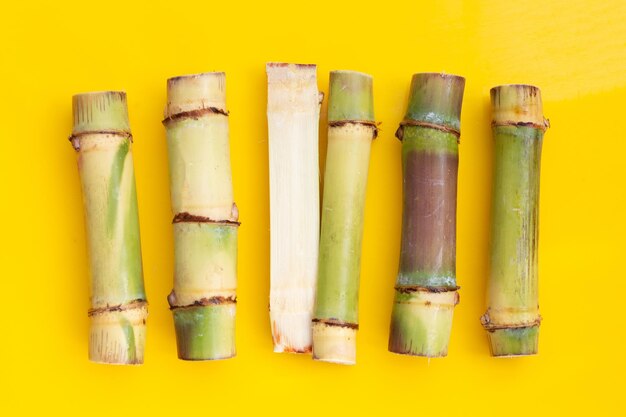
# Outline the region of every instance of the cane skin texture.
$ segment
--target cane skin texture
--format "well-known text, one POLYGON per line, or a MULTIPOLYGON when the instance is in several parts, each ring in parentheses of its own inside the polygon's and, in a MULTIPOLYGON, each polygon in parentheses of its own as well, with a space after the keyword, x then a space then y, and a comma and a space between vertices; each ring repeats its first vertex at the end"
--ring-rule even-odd
POLYGON ((231 173, 228 113, 225 100, 226 76, 222 71, 175 77, 168 80, 168 97, 164 123, 167 135, 172 210, 174 215, 174 288, 167 299, 173 314, 179 358, 185 360, 213 360, 230 358, 236 356, 235 333, 239 211, 234 202, 231 173))
POLYGON ((400 261, 389 335, 389 350, 394 353, 417 356, 440 357, 447 355, 454 308, 459 301, 456 280, 456 208, 459 153, 460 117, 465 80, 461 77, 446 74, 425 73, 414 75, 411 82, 410 95, 405 118, 396 134, 402 142, 403 189, 402 232, 400 261))
POLYGON ((374 121, 372 77, 366 74, 349 71, 332 71, 330 77, 330 89, 328 114, 329 128, 321 227, 319 269, 316 304, 313 326, 313 359, 342 364, 356 364, 356 337, 358 326, 358 307, 365 198, 372 138, 376 137, 377 129, 374 121))
POLYGON ((501 357, 537 354, 540 320, 538 298, 538 219, 541 151, 544 133, 549 124, 543 117, 541 96, 538 88, 526 85, 504 85, 491 90, 493 117, 494 159, 494 177, 492 205, 491 244, 491 262, 488 292, 488 310, 480 320, 488 333, 492 355, 501 357))
POLYGON ((90 264, 91 286, 91 325, 89 343, 89 359, 95 362, 114 364, 142 364, 143 360, 147 306, 143 278, 137 200, 131 147, 132 143, 126 105, 126 94, 121 92, 84 93, 74 96, 74 126, 71 141, 78 154, 78 165, 82 188, 90 264))

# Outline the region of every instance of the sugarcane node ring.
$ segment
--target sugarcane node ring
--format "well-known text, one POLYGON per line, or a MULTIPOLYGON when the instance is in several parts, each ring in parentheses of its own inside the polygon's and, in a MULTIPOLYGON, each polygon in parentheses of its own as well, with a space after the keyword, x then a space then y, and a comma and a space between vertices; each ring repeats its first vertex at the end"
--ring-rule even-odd
POLYGON ((230 112, 226 110, 215 107, 208 107, 199 109, 180 112, 169 116, 165 118, 162 122, 165 125, 173 121, 189 118, 192 119, 197 119, 208 114, 218 114, 223 116, 228 117, 230 112))
POLYGON ((176 305, 176 297, 174 292, 172 291, 168 297, 168 303, 170 306, 170 310, 193 307, 202 306, 208 306, 224 304, 236 304, 237 300, 236 296, 216 296, 208 298, 203 298, 196 300, 191 304, 185 305, 176 305))
POLYGON ((404 293, 408 293, 420 291, 427 292, 437 293, 457 291, 462 287, 458 286, 429 286, 431 287, 412 285, 408 285, 406 286, 395 286, 394 289, 399 292, 404 293))
POLYGON ((88 135, 111 135, 124 137, 128 139, 132 142, 133 141, 133 137, 131 133, 126 131, 116 130, 100 130, 96 131, 84 131, 73 134, 71 134, 68 138, 76 152, 80 149, 80 145, 78 139, 83 136, 88 135))
POLYGON ((536 327, 540 326, 542 320, 541 316, 534 320, 525 322, 508 324, 497 324, 491 323, 488 315, 483 315, 481 318, 481 323, 484 329, 492 333, 497 330, 512 329, 516 329, 536 327))
POLYGON ((342 327, 347 328, 358 330, 359 328, 359 324, 357 323, 352 323, 343 321, 339 319, 334 318, 326 319, 319 319, 315 318, 311 320, 314 323, 319 323, 324 324, 330 326, 342 327))
POLYGON ((93 308, 88 310, 88 317, 90 317, 107 312, 120 312, 145 307, 149 304, 144 300, 138 299, 130 302, 126 304, 119 304, 111 306, 97 308, 93 308))
POLYGON ((329 127, 339 127, 344 126, 350 124, 367 126, 372 128, 372 140, 376 139, 379 134, 379 128, 380 122, 371 121, 367 120, 334 120, 328 122, 329 127))
POLYGON ((404 126, 410 126, 425 127, 434 129, 453 134, 457 137, 457 143, 460 139, 460 130, 452 128, 447 126, 415 120, 406 119, 401 122, 399 127, 396 133, 396 137, 402 141, 404 126))
POLYGON ((543 123, 526 122, 518 121, 492 121, 491 125, 492 127, 505 126, 529 127, 542 130, 544 133, 550 126, 548 119, 544 119, 543 123))
POLYGON ((215 220, 205 216, 194 215, 187 212, 183 212, 175 215, 172 221, 173 224, 178 223, 213 223, 234 226, 238 227, 242 224, 237 219, 233 220, 215 220))

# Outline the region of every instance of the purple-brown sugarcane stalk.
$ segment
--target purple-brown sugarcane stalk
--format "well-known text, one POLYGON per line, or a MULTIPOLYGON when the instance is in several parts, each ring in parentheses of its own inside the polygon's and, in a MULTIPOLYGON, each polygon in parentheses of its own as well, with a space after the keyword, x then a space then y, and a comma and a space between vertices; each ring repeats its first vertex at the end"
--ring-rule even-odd
POLYGON ((394 353, 431 357, 447 356, 454 307, 458 302, 456 275, 456 215, 458 152, 458 141, 460 134, 460 117, 465 79, 458 76, 433 73, 413 75, 407 112, 397 134, 402 143, 403 179, 403 216, 400 265, 396 283, 389 342, 389 350, 394 353))

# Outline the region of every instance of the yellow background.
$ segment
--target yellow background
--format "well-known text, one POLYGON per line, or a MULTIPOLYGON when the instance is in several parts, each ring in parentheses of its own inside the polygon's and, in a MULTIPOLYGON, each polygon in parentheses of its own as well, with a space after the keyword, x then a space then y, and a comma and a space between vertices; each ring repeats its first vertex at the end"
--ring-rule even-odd
MULTIPOLYGON (((0 414, 61 411, 97 415, 227 415, 232 414, 315 415, 351 414, 469 415, 562 415, 566 412, 611 415, 626 414, 623 380, 626 369, 626 338, 624 314, 626 229, 624 106, 626 102, 626 1, 382 1, 378 2, 302 1, 246 4, 228 1, 110 1, 102 2, 5 2, 0 19, 1 221, 2 316, 0 414), (382 122, 382 134, 373 144, 367 197, 361 283, 358 365, 349 368, 311 361, 310 357, 273 354, 268 317, 269 267, 269 224, 265 62, 270 61, 318 63, 319 88, 327 93, 330 69, 355 69, 374 75, 376 118, 382 122), (172 286, 172 235, 165 136, 161 122, 167 77, 211 70, 226 70, 235 197, 241 212, 238 303, 237 359, 208 363, 188 363, 177 360, 172 319, 165 299, 172 286), (458 281, 462 288, 447 359, 430 360, 398 356, 387 352, 388 327, 399 254, 401 203, 400 142, 392 136, 404 112, 412 72, 445 71, 467 77, 463 106, 458 205, 458 281), (146 359, 142 367, 116 367, 87 362, 88 298, 85 233, 75 153, 66 139, 71 129, 71 94, 104 89, 122 89, 128 92, 140 213, 145 280, 150 306, 146 359), (485 309, 492 154, 488 88, 504 83, 531 83, 542 88, 546 116, 552 122, 544 143, 541 184, 540 301, 543 320, 538 357, 491 359, 479 317, 485 309)), ((326 105, 322 109, 320 148, 325 155, 326 105)))

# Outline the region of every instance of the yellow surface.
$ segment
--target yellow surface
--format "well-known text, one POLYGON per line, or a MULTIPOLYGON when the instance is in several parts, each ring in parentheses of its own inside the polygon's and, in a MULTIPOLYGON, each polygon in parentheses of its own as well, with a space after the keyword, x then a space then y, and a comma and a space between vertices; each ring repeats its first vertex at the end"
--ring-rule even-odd
MULTIPOLYGON (((111 0, 106 2, 6 2, 0 15, 2 96, 1 219, 2 320, 0 414, 62 411, 93 415, 264 415, 401 414, 421 415, 564 415, 617 415, 626 413, 623 379, 626 368, 626 339, 624 315, 626 228, 624 109, 626 90, 626 1, 532 1, 362 2, 352 5, 331 1, 240 4, 233 1, 141 2, 111 0), (358 366, 346 367, 314 362, 308 357, 273 353, 268 319, 269 233, 265 61, 317 62, 320 90, 327 92, 330 69, 354 69, 374 75, 376 116, 383 128, 372 149, 363 250, 358 366), (211 363, 185 363, 176 359, 174 328, 165 298, 172 286, 173 254, 165 133, 160 123, 165 102, 166 77, 210 70, 226 70, 235 197, 241 211, 237 359, 211 363), (403 114, 412 72, 445 70, 468 78, 463 110, 458 214, 458 279, 462 287, 447 359, 430 360, 391 355, 386 348, 400 240, 400 143, 392 136, 403 114), (74 152, 66 139, 71 129, 71 94, 101 89, 125 89, 128 93, 135 157, 146 284, 150 306, 145 366, 132 368, 96 365, 87 362, 88 299, 86 249, 80 190, 74 152), (491 358, 479 318, 485 306, 492 143, 490 134, 488 88, 513 81, 541 86, 546 114, 552 124, 545 141, 541 185, 540 301, 543 318, 539 356, 512 360, 491 358)), ((322 156, 326 141, 325 105, 322 110, 322 156)))

